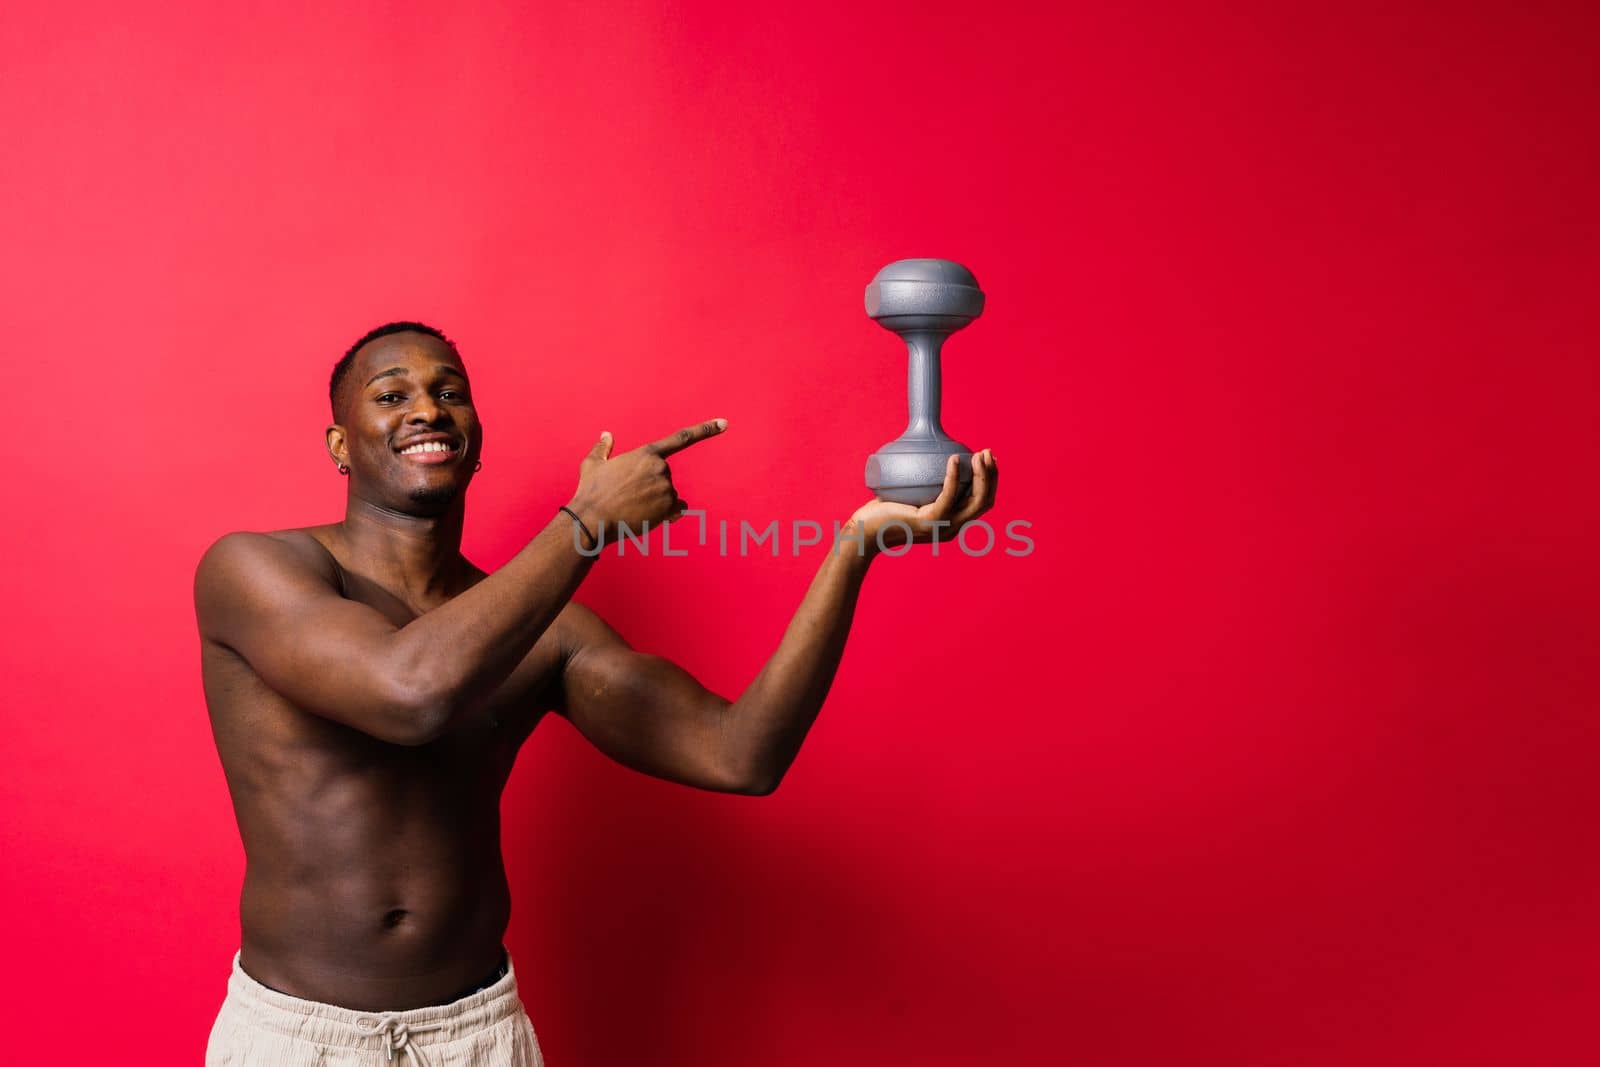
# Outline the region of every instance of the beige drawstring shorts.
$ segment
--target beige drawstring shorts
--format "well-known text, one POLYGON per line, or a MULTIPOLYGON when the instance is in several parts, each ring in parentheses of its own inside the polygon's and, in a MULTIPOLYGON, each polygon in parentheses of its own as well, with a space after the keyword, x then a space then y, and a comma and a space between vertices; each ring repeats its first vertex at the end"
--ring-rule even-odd
POLYGON ((507 972, 491 985, 448 1004, 391 1012, 361 1012, 290 996, 259 983, 244 972, 235 953, 226 997, 210 1034, 204 1067, 397 1067, 542 1067, 543 1059, 533 1028, 518 994, 514 970, 507 956, 507 972))

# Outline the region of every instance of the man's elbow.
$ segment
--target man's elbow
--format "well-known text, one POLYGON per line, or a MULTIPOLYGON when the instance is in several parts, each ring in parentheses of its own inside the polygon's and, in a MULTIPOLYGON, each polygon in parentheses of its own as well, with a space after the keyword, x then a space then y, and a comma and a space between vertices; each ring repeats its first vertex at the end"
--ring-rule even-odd
POLYGON ((453 717, 454 709, 434 692, 403 687, 391 696, 389 704, 389 740, 393 743, 410 747, 421 746, 432 742, 444 734, 453 717))
POLYGON ((392 736, 388 738, 392 743, 407 747, 418 747, 429 744, 440 738, 445 732, 442 719, 432 714, 425 717, 409 717, 392 732, 392 736))
POLYGON ((384 696, 388 705, 396 743, 409 746, 425 745, 441 737, 464 711, 471 698, 462 689, 460 680, 441 672, 436 664, 412 655, 393 663, 384 676, 389 680, 384 696))
POLYGON ((423 715, 411 710, 396 709, 382 719, 381 725, 366 730, 380 740, 388 743, 405 747, 419 747, 436 741, 445 731, 440 725, 437 717, 431 714, 423 715))
POLYGON ((739 795, 758 797, 769 796, 775 792, 782 780, 784 773, 782 769, 751 768, 735 775, 725 791, 739 795))

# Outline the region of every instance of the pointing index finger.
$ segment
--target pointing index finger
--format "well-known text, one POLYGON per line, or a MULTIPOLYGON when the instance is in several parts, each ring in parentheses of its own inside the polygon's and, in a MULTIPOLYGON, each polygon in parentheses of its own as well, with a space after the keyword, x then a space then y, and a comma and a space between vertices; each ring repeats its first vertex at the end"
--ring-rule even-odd
POLYGON ((714 436, 724 431, 727 425, 727 419, 714 419, 703 423, 688 427, 652 443, 645 447, 663 456, 669 456, 709 437, 714 436))

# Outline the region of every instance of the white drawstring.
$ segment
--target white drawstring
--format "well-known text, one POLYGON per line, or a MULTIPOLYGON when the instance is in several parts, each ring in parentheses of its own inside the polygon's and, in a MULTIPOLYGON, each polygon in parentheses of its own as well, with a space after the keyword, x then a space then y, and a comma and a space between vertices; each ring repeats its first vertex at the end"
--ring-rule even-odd
POLYGON ((375 1023, 367 1021, 371 1016, 355 1021, 355 1029, 364 1036, 381 1036, 385 1038, 385 1046, 388 1059, 392 1061, 396 1050, 409 1052, 414 1062, 419 1065, 425 1065, 429 1062, 421 1048, 410 1043, 411 1034, 446 1028, 444 1022, 419 1026, 410 1026, 391 1011, 379 1015, 375 1023))

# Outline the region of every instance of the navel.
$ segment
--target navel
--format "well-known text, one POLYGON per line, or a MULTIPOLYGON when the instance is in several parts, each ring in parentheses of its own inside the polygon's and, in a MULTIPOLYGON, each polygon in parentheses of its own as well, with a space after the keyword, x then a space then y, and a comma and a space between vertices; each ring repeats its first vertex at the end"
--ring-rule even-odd
POLYGON ((397 927, 408 917, 409 913, 406 909, 395 908, 385 913, 382 920, 384 926, 391 929, 397 927))

